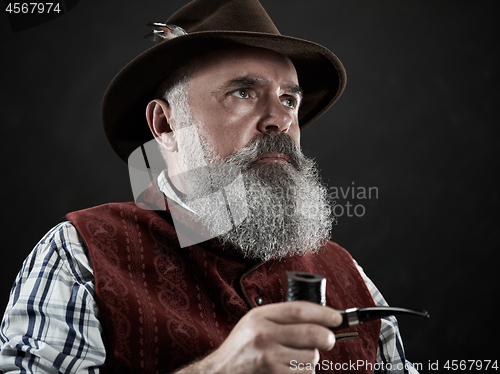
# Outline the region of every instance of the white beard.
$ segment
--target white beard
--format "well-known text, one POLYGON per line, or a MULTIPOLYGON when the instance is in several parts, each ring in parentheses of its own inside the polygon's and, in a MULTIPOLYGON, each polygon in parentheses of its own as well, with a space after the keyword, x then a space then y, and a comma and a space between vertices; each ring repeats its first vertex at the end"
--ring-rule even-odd
POLYGON ((205 139, 196 137, 201 141, 193 140, 193 133, 185 133, 184 139, 178 138, 181 143, 185 145, 183 162, 186 170, 196 170, 185 175, 186 201, 202 217, 206 217, 205 222, 209 229, 222 243, 235 247, 247 258, 265 260, 272 258, 280 259, 290 256, 316 252, 330 236, 334 220, 327 189, 322 183, 314 161, 304 156, 289 135, 272 131, 255 137, 246 147, 239 150, 222 162, 205 139), (231 228, 227 228, 227 215, 215 214, 214 204, 206 197, 233 183, 240 172, 243 178, 242 187, 231 191, 233 201, 243 202, 246 207, 246 218, 231 228), (289 157, 290 162, 256 162, 262 155, 272 152, 283 153, 289 157))

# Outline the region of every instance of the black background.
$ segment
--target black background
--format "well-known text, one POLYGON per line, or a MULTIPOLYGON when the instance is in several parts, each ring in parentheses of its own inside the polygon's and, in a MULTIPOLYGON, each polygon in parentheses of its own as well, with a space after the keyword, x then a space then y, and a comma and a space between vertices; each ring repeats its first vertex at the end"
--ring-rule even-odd
MULTIPOLYGON (((340 57, 348 72, 347 90, 336 105, 301 135, 304 153, 318 160, 325 182, 336 189, 377 187, 378 195, 369 199, 337 198, 338 205, 352 204, 350 218, 344 210, 332 239, 350 250, 392 305, 429 309, 431 320, 400 316, 399 322, 409 360, 423 365, 426 373, 428 364, 438 360, 441 369, 446 360, 498 359, 498 311, 499 217, 500 198, 498 177, 499 165, 499 11, 496 1, 444 0, 437 1, 395 0, 373 1, 267 0, 261 1, 282 33, 324 44, 340 57)), ((2 198, 2 271, 0 277, 0 301, 6 306, 10 287, 23 261, 39 239, 69 211, 113 201, 132 200, 126 165, 111 151, 100 125, 101 98, 112 77, 129 61, 152 44, 141 37, 148 32, 146 21, 164 21, 186 1, 106 1, 80 1, 71 11, 47 23, 14 34, 4 11, 1 15, 1 80, 0 95, 2 198)))

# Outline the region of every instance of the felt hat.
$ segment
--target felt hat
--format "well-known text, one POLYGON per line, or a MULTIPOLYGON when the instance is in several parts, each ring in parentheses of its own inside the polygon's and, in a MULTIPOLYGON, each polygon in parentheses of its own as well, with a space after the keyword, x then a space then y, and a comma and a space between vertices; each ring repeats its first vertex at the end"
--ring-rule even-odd
POLYGON ((265 48, 285 55, 292 61, 297 71, 299 83, 303 90, 304 96, 299 112, 299 124, 302 129, 323 114, 339 97, 344 89, 346 81, 346 73, 339 59, 325 47, 309 41, 281 35, 276 27, 258 0, 194 0, 180 9, 165 22, 170 27, 162 28, 175 37, 167 38, 158 37, 159 42, 138 56, 124 67, 111 82, 104 96, 102 111, 103 126, 109 141, 116 153, 126 162, 129 156, 135 149, 153 138, 146 121, 145 110, 149 101, 155 98, 154 94, 159 84, 172 72, 195 57, 219 49, 226 49, 244 46, 265 48))

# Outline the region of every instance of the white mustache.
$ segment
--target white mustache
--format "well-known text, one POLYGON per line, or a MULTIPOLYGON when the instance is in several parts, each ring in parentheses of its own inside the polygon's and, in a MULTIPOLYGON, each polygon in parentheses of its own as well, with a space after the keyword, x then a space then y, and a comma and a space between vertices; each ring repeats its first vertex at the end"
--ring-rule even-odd
POLYGON ((253 167, 256 162, 266 155, 271 154, 281 154, 286 156, 288 162, 298 170, 301 170, 304 165, 305 157, 299 149, 292 138, 287 133, 272 132, 259 134, 250 141, 247 146, 237 151, 227 158, 226 162, 240 167, 244 171, 253 167))

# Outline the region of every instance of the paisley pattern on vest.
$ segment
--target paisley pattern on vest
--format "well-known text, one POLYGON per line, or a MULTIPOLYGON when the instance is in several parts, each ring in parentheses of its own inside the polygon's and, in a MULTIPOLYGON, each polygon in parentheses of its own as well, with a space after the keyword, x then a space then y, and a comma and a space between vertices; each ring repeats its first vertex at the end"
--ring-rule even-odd
MULTIPOLYGON (((286 301, 286 271, 303 271, 325 276, 327 280, 327 305, 340 309, 374 306, 373 300, 349 253, 330 240, 318 254, 290 258, 257 264, 239 257, 221 247, 215 239, 180 249, 173 223, 163 214, 139 208, 133 203, 113 203, 71 213, 66 216, 75 226, 87 245, 94 269, 96 297, 103 327, 107 355, 105 368, 114 373, 160 373, 171 372, 203 356, 220 346, 237 322, 253 307, 257 307, 256 298, 261 298, 265 304, 286 301)), ((320 351, 320 363, 347 363, 362 360, 373 365, 376 355, 380 326, 379 320, 338 332, 335 347, 330 351, 320 351)), ((320 369, 316 373, 337 371, 320 369)), ((339 370, 345 374, 350 370, 339 370)))

